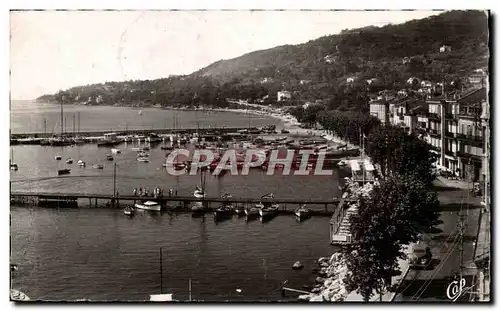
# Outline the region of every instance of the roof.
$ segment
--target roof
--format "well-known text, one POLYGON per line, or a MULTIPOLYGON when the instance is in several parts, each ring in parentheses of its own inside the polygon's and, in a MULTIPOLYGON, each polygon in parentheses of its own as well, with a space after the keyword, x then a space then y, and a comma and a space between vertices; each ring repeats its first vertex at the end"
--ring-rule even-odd
POLYGON ((482 87, 484 88, 477 89, 470 92, 459 98, 457 101, 460 104, 475 103, 479 103, 484 100, 486 100, 487 92, 486 93, 486 88, 482 87))
POLYGON ((373 100, 368 103, 371 105, 383 105, 388 104, 388 101, 384 99, 376 99, 378 100, 373 100))

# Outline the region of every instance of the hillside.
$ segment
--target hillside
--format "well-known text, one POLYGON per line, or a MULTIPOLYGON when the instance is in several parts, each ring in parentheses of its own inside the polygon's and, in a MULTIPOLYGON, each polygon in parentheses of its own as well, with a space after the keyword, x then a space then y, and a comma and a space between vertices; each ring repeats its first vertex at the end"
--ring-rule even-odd
POLYGON ((366 101, 368 92, 386 89, 399 89, 405 87, 405 81, 410 77, 434 81, 453 81, 462 80, 476 69, 487 67, 489 58, 488 45, 488 17, 483 11, 452 11, 420 20, 415 20, 402 24, 379 27, 372 26, 361 29, 344 30, 338 35, 326 36, 298 45, 288 45, 252 52, 233 59, 218 61, 187 76, 176 76, 157 80, 114 82, 72 88, 54 95, 42 96, 40 100, 62 100, 66 102, 86 102, 97 104, 145 105, 160 104, 165 106, 178 105, 197 105, 226 106, 225 98, 257 99, 270 94, 266 102, 272 103, 278 90, 287 89, 293 91, 295 102, 320 99, 325 101, 333 108, 340 106, 358 108, 366 101), (442 45, 450 46, 451 51, 439 53, 442 45), (374 78, 369 86, 365 80, 374 78))

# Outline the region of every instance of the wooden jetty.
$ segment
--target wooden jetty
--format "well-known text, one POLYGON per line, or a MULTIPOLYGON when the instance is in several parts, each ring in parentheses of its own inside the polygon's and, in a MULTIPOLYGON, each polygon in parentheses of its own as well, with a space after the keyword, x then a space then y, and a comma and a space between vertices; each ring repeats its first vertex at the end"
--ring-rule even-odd
MULTIPOLYGON (((191 134, 195 133, 206 134, 214 133, 221 134, 227 134, 250 129, 247 127, 214 127, 210 128, 187 128, 181 129, 167 128, 145 129, 114 130, 118 136, 141 135, 153 133, 156 134, 191 134)), ((32 137, 35 138, 49 138, 53 136, 53 133, 37 132, 30 133, 10 133, 11 139, 19 139, 32 137)), ((107 130, 105 131, 93 131, 79 132, 78 135, 84 137, 103 137, 107 133, 114 132, 111 130, 107 130)), ((257 130, 257 127, 251 127, 250 130, 257 130)), ((67 136, 72 136, 72 133, 66 133, 67 136)))
POLYGON ((207 197, 202 199, 191 196, 164 196, 160 197, 125 195, 114 196, 111 194, 68 193, 30 192, 11 192, 11 204, 32 205, 67 207, 78 207, 78 201, 88 199, 88 207, 103 207, 120 208, 120 203, 133 204, 143 201, 152 200, 161 204, 163 209, 167 210, 172 207, 176 209, 189 209, 191 203, 197 202, 201 202, 205 205, 207 212, 211 212, 222 203, 235 203, 249 206, 260 202, 273 203, 277 203, 281 205, 280 213, 293 213, 296 207, 307 203, 313 215, 326 215, 330 216, 336 209, 340 199, 336 198, 329 200, 301 199, 286 199, 276 198, 272 199, 250 198, 235 198, 207 197))

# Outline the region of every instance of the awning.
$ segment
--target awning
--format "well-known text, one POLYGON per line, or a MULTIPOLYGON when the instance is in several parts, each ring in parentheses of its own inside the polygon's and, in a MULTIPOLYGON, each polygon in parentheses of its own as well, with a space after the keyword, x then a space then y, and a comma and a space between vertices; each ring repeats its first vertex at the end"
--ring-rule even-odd
POLYGON ((352 171, 359 171, 361 170, 358 160, 351 160, 350 162, 350 166, 352 171))

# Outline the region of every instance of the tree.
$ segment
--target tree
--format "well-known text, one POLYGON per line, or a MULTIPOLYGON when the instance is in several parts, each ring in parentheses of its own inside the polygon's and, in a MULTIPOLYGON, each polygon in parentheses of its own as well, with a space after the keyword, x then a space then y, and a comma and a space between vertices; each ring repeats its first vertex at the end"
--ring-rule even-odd
POLYGON ((351 223, 352 243, 346 247, 348 273, 344 281, 347 285, 349 290, 355 290, 360 293, 367 302, 375 291, 381 295, 391 285, 391 277, 401 272, 398 268, 398 259, 406 259, 402 246, 417 241, 419 234, 426 231, 431 227, 437 224, 439 213, 439 203, 436 193, 429 190, 427 185, 414 176, 402 175, 395 174, 381 182, 379 186, 375 186, 368 197, 359 197, 359 203, 358 212, 351 216, 351 223))
POLYGON ((366 153, 372 159, 374 163, 381 166, 381 173, 387 176, 394 173, 406 175, 413 175, 429 186, 435 178, 433 171, 433 164, 436 159, 436 155, 430 151, 430 145, 413 134, 408 134, 403 128, 387 125, 370 132, 367 140, 366 153))

